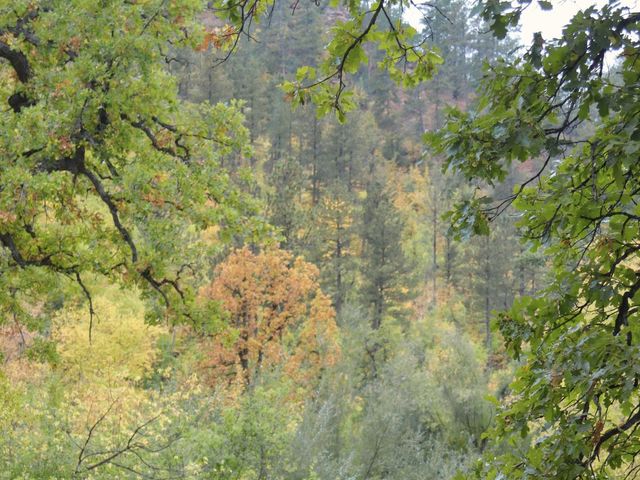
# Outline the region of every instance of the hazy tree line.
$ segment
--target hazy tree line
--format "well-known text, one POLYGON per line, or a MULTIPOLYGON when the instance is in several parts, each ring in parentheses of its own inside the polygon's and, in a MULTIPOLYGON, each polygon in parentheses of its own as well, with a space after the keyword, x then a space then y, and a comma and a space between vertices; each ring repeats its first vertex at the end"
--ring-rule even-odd
MULTIPOLYGON (((322 55, 322 40, 334 18, 315 6, 301 5, 295 13, 281 4, 270 15, 268 24, 257 32, 257 41, 242 41, 236 53, 221 64, 216 56, 180 53, 171 67, 178 74, 181 94, 194 101, 243 101, 242 109, 254 143, 255 155, 248 163, 233 165, 235 169, 249 168, 258 179, 252 191, 262 197, 270 223, 280 228, 283 246, 318 265, 322 273, 322 287, 331 294, 338 313, 347 304, 365 309, 375 331, 385 316, 400 318, 404 307, 420 297, 429 308, 452 301, 462 301, 468 313, 462 325, 470 331, 484 331, 492 310, 509 308, 515 296, 533 293, 542 284, 542 261, 517 242, 515 214, 507 214, 495 222, 492 236, 455 241, 445 216, 454 204, 472 193, 473 189, 489 189, 485 184, 471 185, 442 170, 442 160, 424 148, 421 136, 442 126, 444 110, 451 106, 464 106, 473 101, 475 88, 483 73, 484 63, 516 51, 517 42, 498 43, 478 17, 471 17, 471 8, 463 2, 436 1, 439 12, 431 10, 423 18, 423 27, 446 60, 433 81, 412 90, 399 89, 378 66, 374 50, 367 69, 356 76, 358 109, 347 124, 341 126, 332 118, 317 118, 314 104, 291 110, 287 97, 276 87, 303 65, 322 55)), ((534 161, 517 169, 495 195, 506 197, 519 179, 535 168, 534 161)))

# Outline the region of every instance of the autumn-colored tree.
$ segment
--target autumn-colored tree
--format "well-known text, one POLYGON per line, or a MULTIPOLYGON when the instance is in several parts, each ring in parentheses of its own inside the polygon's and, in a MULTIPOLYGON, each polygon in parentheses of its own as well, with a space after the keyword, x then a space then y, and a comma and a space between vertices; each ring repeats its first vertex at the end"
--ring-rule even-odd
POLYGON ((262 369, 280 365, 294 380, 303 382, 316 377, 323 368, 335 362, 339 349, 337 342, 337 329, 334 310, 328 297, 321 291, 317 280, 319 273, 314 265, 281 249, 271 249, 255 254, 245 247, 234 252, 217 268, 215 280, 201 292, 205 298, 219 301, 227 312, 230 327, 213 337, 206 366, 211 368, 214 383, 224 378, 230 379, 230 383, 250 384, 262 369))
POLYGON ((314 220, 315 228, 312 232, 315 236, 315 246, 313 254, 321 270, 321 279, 326 292, 331 294, 336 311, 339 317, 344 304, 348 301, 348 297, 353 288, 355 281, 357 239, 354 218, 355 205, 354 196, 345 186, 337 182, 327 188, 327 194, 321 198, 316 208, 314 220))

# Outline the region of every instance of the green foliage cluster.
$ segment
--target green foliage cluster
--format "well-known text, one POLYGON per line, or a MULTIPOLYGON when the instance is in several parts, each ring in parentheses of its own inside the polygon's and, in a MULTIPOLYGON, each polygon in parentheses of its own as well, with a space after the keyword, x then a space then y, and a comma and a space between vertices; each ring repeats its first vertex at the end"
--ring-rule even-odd
POLYGON ((198 44, 204 32, 198 18, 203 6, 197 1, 160 2, 40 2, 21 1, 0 3, 0 55, 2 59, 0 101, 5 107, 1 112, 0 163, 0 304, 20 309, 20 298, 43 298, 61 283, 75 282, 89 300, 91 296, 82 278, 97 272, 115 282, 140 288, 157 302, 158 310, 149 312, 152 321, 161 321, 171 313, 172 320, 212 325, 211 319, 193 306, 195 284, 202 259, 213 247, 200 241, 200 232, 210 226, 225 226, 219 233, 221 240, 237 234, 250 236, 262 230, 253 200, 239 191, 219 164, 225 156, 247 154, 247 133, 236 105, 191 104, 178 99, 175 81, 163 64, 171 48, 198 44))
MULTIPOLYGON (((589 7, 577 13, 565 27, 559 39, 544 39, 537 33, 524 57, 499 62, 488 69, 476 107, 470 112, 451 111, 448 123, 436 143, 450 167, 469 177, 491 182, 503 180, 513 162, 541 158, 541 166, 508 197, 521 216, 519 224, 526 239, 552 259, 551 282, 536 298, 523 298, 498 320, 509 352, 523 363, 512 386, 514 396, 504 407, 492 436, 496 448, 479 469, 487 478, 632 478, 637 476, 638 426, 637 320, 640 285, 638 274, 638 62, 637 34, 640 16, 614 1, 599 8, 589 7)), ((515 24, 530 1, 483 3, 482 13, 498 37, 504 36, 506 28, 515 24)), ((494 216, 503 207, 487 197, 472 199, 457 216, 459 229, 477 229, 478 218, 494 216)), ((551 8, 550 2, 538 2, 542 8, 551 8)))

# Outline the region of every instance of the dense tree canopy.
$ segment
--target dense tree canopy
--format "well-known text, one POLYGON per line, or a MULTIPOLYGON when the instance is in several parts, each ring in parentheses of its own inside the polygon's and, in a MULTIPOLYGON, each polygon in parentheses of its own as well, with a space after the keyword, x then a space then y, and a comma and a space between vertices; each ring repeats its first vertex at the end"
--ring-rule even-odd
POLYGON ((640 14, 612 0, 577 12, 556 40, 537 34, 523 48, 511 34, 528 8, 552 9, 555 2, 532 0, 429 1, 395 0, 310 2, 169 0, 0 0, 0 432, 0 478, 180 478, 321 480, 450 478, 455 474, 485 478, 636 478, 640 473, 639 322, 640 316, 639 57, 640 14), (409 7, 422 18, 417 29, 404 23, 409 7))

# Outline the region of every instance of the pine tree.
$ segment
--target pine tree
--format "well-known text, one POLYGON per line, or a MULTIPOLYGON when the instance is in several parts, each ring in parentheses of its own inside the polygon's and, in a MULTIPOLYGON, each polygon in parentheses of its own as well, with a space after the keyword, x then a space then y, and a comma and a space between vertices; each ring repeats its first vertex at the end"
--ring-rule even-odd
POLYGON ((412 284, 410 277, 411 270, 403 252, 401 243, 403 227, 403 220, 394 206, 392 193, 387 189, 383 179, 378 172, 370 181, 367 187, 363 208, 361 231, 363 246, 361 265, 362 296, 364 304, 369 308, 371 317, 371 328, 378 330, 387 314, 401 315, 405 309, 403 304, 409 297, 412 284))

